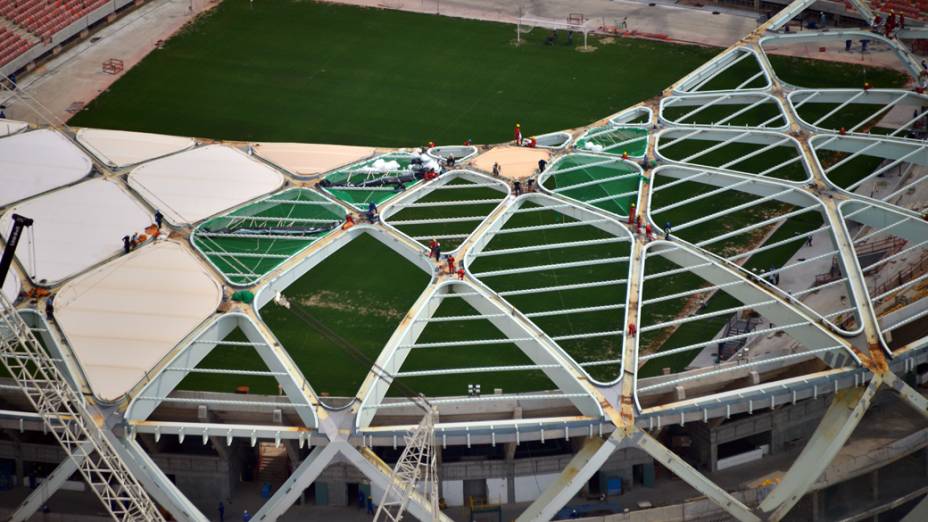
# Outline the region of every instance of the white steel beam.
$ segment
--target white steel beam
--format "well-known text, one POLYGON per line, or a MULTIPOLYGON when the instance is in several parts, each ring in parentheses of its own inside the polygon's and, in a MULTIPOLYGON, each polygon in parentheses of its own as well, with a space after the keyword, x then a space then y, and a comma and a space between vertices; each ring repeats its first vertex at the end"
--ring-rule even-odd
POLYGON ((865 388, 852 388, 839 391, 835 396, 825 415, 801 453, 782 479, 780 483, 760 504, 758 511, 768 520, 776 521, 782 519, 809 489, 843 446, 863 417, 869 407, 871 401, 882 382, 882 376, 875 375, 865 388))
POLYGON ((274 494, 253 516, 254 521, 276 521, 299 499, 305 489, 309 487, 339 452, 340 448, 344 446, 345 442, 335 441, 323 446, 317 446, 310 453, 278 489, 274 494))
POLYGON ((553 520, 558 511, 572 499, 577 493, 605 463, 620 445, 624 436, 622 432, 616 430, 607 441, 599 437, 593 437, 585 439, 582 448, 573 457, 559 475, 523 513, 517 518, 515 522, 529 522, 553 520))
POLYGON ((92 450, 92 445, 86 443, 75 456, 71 458, 66 457, 20 504, 18 508, 10 515, 8 522, 26 522, 44 504, 48 501, 53 494, 78 470, 78 466, 88 457, 84 454, 92 450))
POLYGON ((664 446, 650 435, 645 432, 637 430, 632 436, 638 447, 646 452, 681 479, 724 510, 730 515, 741 522, 761 522, 760 518, 751 511, 748 507, 700 473, 672 451, 664 446))

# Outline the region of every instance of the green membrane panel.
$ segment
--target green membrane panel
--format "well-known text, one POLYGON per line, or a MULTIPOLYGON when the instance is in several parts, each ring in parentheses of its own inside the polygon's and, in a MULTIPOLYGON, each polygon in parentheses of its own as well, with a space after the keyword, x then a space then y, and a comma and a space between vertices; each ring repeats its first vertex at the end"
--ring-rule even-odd
POLYGON ((577 201, 589 204, 622 217, 627 217, 630 205, 636 201, 639 183, 643 178, 639 167, 632 163, 615 158, 585 154, 569 154, 561 158, 545 172, 542 183, 544 187, 555 193, 577 201))
POLYGON ((613 126, 594 127, 588 130, 576 141, 575 146, 577 150, 618 155, 626 153, 631 157, 642 158, 646 154, 648 139, 648 130, 642 126, 613 126))
POLYGON ((361 210, 367 210, 369 203, 380 204, 391 199, 420 181, 414 178, 410 179, 412 172, 412 161, 418 155, 402 152, 394 152, 385 154, 359 162, 333 172, 324 178, 328 185, 323 189, 338 199, 361 210), (397 187, 400 182, 402 188, 397 187))
POLYGON ((297 188, 278 193, 220 216, 208 220, 197 227, 191 235, 191 242, 226 279, 231 284, 241 286, 253 284, 290 258, 338 228, 345 218, 345 211, 336 203, 309 189, 297 188))

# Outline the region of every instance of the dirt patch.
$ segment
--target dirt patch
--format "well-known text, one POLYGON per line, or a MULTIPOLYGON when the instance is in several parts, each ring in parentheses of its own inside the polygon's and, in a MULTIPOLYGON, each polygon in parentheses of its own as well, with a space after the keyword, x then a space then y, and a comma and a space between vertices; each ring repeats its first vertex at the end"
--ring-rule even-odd
MULTIPOLYGON (((310 296, 303 296, 294 300, 302 306, 333 310, 353 315, 361 316, 374 317, 398 321, 402 319, 405 315, 403 311, 392 308, 380 306, 368 306, 359 304, 350 298, 334 292, 328 291, 320 291, 310 296)), ((359 300, 369 302, 369 299, 361 299, 359 300)))

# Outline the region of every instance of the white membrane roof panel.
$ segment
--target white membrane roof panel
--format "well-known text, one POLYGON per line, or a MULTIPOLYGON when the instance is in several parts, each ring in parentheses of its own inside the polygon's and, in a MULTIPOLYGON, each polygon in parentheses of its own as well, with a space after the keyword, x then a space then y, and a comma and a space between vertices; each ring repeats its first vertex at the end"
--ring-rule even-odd
POLYGON ((2 285, 2 294, 11 303, 15 301, 21 289, 21 284, 16 271, 11 268, 8 273, 6 278, 2 285))
POLYGON ((154 207, 160 210, 169 222, 176 225, 192 224, 203 219, 275 190, 283 184, 285 178, 279 172, 236 149, 220 145, 208 145, 147 163, 136 168, 128 175, 129 185, 138 192, 154 207))
POLYGON ((5 239, 12 225, 11 216, 14 212, 35 220, 31 232, 34 236, 33 244, 29 245, 28 231, 15 254, 30 280, 46 284, 55 284, 92 267, 119 253, 122 249, 122 236, 143 232, 145 227, 152 223, 153 218, 141 204, 113 182, 100 179, 94 179, 12 206, 0 219, 0 229, 5 239))
POLYGON ((92 165, 91 160, 73 144, 58 133, 43 129, 0 138, 0 207, 79 180, 91 172, 92 165))
POLYGON ((311 175, 324 173, 371 156, 375 154, 376 149, 372 147, 334 145, 320 144, 278 143, 257 143, 255 147, 255 153, 261 157, 297 175, 311 175))
POLYGON ((94 129, 80 129, 76 136, 78 141, 102 161, 110 166, 123 167, 150 160, 192 148, 196 143, 192 138, 136 132, 94 129))
POLYGON ((28 127, 28 123, 20 121, 14 120, 4 119, 0 119, 0 136, 4 136, 18 132, 28 127))
POLYGON ((158 241, 96 269, 66 284, 55 297, 56 319, 73 350, 91 389, 101 400, 114 401, 124 395, 179 343, 215 311, 221 300, 221 287, 209 274, 207 268, 179 244, 168 241, 158 241))

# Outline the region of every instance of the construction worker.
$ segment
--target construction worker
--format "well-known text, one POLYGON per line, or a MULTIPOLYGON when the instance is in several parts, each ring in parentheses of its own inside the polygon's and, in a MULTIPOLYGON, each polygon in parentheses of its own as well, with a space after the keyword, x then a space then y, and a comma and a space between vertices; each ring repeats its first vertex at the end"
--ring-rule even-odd
POLYGON ((653 239, 652 227, 650 223, 647 223, 645 227, 645 236, 648 241, 652 241, 653 239))
POLYGON ((629 155, 627 151, 623 151, 621 158, 624 160, 628 160, 629 159, 629 155))
POLYGON ((456 260, 455 260, 454 256, 449 254, 446 259, 448 272, 449 274, 453 274, 455 271, 455 264, 456 260))
POLYGON ((376 222, 377 214, 377 208, 375 202, 371 201, 368 206, 368 209, 366 213, 366 217, 371 224, 373 224, 376 222))
POLYGON ((538 172, 540 173, 544 172, 545 169, 547 165, 547 161, 544 159, 539 159, 538 164, 538 172))
POLYGON ((54 311, 53 296, 50 296, 46 301, 46 308, 45 306, 46 317, 49 321, 54 319, 54 311))
POLYGON ((517 146, 522 144, 522 133, 520 123, 516 123, 515 125, 514 132, 514 140, 517 146))
POLYGON ((636 327, 634 323, 629 323, 628 326, 628 335, 633 337, 636 335, 637 331, 636 327))
POLYGON ((531 138, 530 136, 528 143, 528 147, 532 148, 536 148, 537 144, 537 140, 533 135, 531 138))
POLYGON ((460 280, 464 280, 465 274, 465 270, 462 265, 457 271, 458 279, 460 280))
POLYGON ((641 232, 641 227, 642 221, 641 216, 640 214, 636 214, 635 220, 636 230, 636 234, 640 234, 641 232))
POLYGON ((493 165, 492 170, 492 175, 495 177, 500 177, 501 173, 501 167, 496 161, 493 165))
POLYGON ((160 210, 156 210, 154 214, 155 224, 159 227, 157 228, 161 228, 163 221, 164 217, 160 210))
POLYGON ((122 238, 123 244, 123 249, 125 254, 128 254, 131 250, 130 236, 128 235, 127 235, 122 238))
POLYGON ((440 244, 437 240, 433 238, 429 244, 429 250, 430 252, 429 257, 433 257, 438 259, 438 254, 436 253, 440 251, 440 244))
POLYGON ((515 196, 520 196, 522 193, 522 188, 521 183, 518 179, 513 182, 513 191, 515 196))
POLYGON ((453 154, 449 154, 448 158, 446 160, 446 165, 449 167, 454 167, 455 165, 456 160, 453 154))
POLYGON ((672 229, 670 220, 665 223, 663 230, 665 236, 665 240, 670 240, 671 238, 671 229, 672 229))
POLYGON ((635 220, 636 210, 636 205, 633 201, 630 205, 629 209, 628 220, 629 225, 633 224, 635 220))
POLYGON ((526 191, 529 192, 533 192, 535 187, 535 179, 531 178, 527 180, 527 184, 526 191))
POLYGON ((467 146, 471 146, 472 144, 472 140, 469 138, 468 138, 464 141, 464 145, 467 146))
POLYGON ((248 522, 252 519, 252 515, 249 513, 247 509, 243 511, 242 520, 244 522, 248 522))
POLYGON ((436 147, 436 146, 435 142, 430 140, 427 145, 427 148, 430 149, 436 147))
POLYGON ((435 244, 433 248, 432 249, 436 262, 440 262, 441 252, 441 246, 440 242, 433 240, 435 244))

